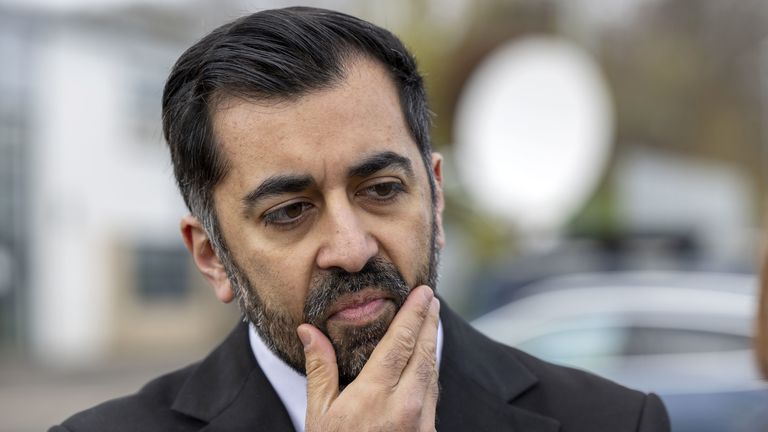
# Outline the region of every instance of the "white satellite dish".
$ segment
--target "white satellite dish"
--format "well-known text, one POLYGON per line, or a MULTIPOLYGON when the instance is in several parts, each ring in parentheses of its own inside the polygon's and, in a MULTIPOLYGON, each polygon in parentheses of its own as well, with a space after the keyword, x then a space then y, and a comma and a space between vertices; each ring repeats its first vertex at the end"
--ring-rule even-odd
POLYGON ((599 181, 609 154, 613 128, 613 115, 608 90, 597 65, 582 49, 561 39, 552 37, 536 37, 510 42, 493 51, 470 78, 460 98, 455 119, 456 163, 465 185, 482 208, 513 223, 525 235, 555 235, 590 196, 599 181))

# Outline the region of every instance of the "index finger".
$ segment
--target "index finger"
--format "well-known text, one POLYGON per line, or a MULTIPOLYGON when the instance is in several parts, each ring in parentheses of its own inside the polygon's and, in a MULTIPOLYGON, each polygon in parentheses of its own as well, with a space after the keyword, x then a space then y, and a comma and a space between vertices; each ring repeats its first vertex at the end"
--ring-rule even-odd
POLYGON ((396 385, 414 351, 422 327, 429 313, 430 305, 434 296, 432 289, 424 284, 413 289, 403 305, 391 323, 386 333, 372 353, 370 358, 359 375, 390 386, 396 385))

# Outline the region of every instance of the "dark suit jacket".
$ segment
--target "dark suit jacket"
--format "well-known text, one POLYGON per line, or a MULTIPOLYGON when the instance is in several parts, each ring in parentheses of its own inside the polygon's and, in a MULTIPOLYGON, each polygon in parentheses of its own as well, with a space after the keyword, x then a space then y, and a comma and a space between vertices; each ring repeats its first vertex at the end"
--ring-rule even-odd
MULTIPOLYGON (((657 396, 640 393, 587 373, 546 363, 517 350, 494 342, 481 335, 443 305, 441 315, 444 331, 444 341, 439 378, 441 389, 437 412, 437 431, 442 431, 598 432, 662 432, 670 430, 664 406, 657 396)), ((161 377, 149 383, 136 394, 104 403, 75 415, 48 432, 115 431, 167 432, 176 431, 294 431, 286 410, 254 358, 248 339, 246 324, 241 323, 216 350, 201 362, 161 377)))

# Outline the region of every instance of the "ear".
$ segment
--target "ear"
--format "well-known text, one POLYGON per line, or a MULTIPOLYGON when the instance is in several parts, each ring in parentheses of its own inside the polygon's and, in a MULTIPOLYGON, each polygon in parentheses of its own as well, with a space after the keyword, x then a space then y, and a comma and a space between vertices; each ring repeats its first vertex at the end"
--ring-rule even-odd
POLYGON ((234 298, 233 290, 225 269, 219 258, 213 248, 209 238, 198 219, 191 215, 188 215, 181 219, 180 228, 184 242, 200 272, 214 289, 215 294, 218 299, 225 303, 231 302, 234 298))
POLYGON ((433 151, 432 156, 432 171, 435 181, 435 223, 437 228, 436 241, 437 246, 442 249, 445 244, 445 235, 444 233, 442 217, 445 205, 443 190, 443 185, 442 166, 443 158, 441 154, 433 151))

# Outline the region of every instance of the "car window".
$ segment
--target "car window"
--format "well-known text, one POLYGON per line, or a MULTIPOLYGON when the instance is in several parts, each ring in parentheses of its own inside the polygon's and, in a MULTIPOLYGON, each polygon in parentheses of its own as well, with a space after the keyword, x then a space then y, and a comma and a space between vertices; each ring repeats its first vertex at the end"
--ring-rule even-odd
POLYGON ((751 348, 751 339, 747 336, 698 330, 645 327, 592 327, 563 330, 542 335, 517 344, 518 347, 532 354, 548 359, 564 360, 591 357, 666 354, 727 351, 747 349, 751 348))
POLYGON ((628 334, 626 338, 622 354, 631 355, 707 352, 713 352, 749 349, 752 343, 751 338, 739 335, 709 331, 682 329, 635 327, 627 329, 628 334))

